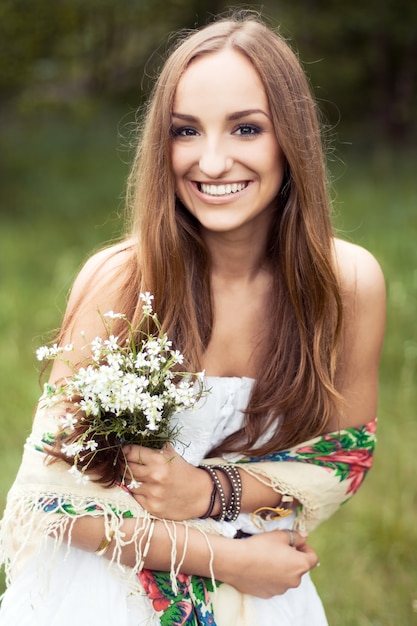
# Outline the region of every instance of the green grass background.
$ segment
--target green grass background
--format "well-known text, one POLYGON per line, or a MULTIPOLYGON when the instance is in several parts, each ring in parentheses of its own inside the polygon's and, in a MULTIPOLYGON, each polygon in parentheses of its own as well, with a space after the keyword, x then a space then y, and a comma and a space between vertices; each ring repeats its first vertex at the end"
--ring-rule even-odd
MULTIPOLYGON (((388 295, 388 315, 387 332, 381 367, 379 441, 374 467, 357 496, 310 537, 320 554, 321 566, 313 572, 332 626, 417 626, 417 437, 416 420, 417 320, 417 195, 415 155, 381 151, 370 153, 346 145, 339 150, 344 158, 333 158, 335 220, 342 236, 370 249, 378 258, 386 276, 388 295)), ((2 121, 0 144, 0 421, 0 510, 19 463, 23 441, 30 431, 32 411, 40 391, 34 350, 49 338, 48 332, 59 325, 68 290, 80 265, 93 250, 118 236, 123 224, 125 178, 128 171, 130 133, 133 115, 92 106, 76 114, 54 115, 9 116, 2 121)))

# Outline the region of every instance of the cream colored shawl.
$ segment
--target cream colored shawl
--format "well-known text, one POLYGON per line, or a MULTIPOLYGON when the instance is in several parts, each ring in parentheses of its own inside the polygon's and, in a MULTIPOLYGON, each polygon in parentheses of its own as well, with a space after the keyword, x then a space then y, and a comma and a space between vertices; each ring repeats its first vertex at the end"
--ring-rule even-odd
MULTIPOLYGON (((139 564, 143 548, 141 538, 151 519, 148 513, 141 508, 127 491, 117 486, 106 488, 90 480, 77 482, 66 463, 59 461, 47 465, 43 442, 56 431, 58 407, 53 410, 38 409, 31 434, 25 445, 22 463, 10 492, 0 529, 0 560, 6 567, 7 584, 11 584, 16 573, 37 550, 47 536, 52 537, 56 548, 62 544, 63 528, 69 532, 68 550, 71 549, 71 527, 79 516, 104 516, 106 528, 114 530, 116 545, 114 560, 119 563, 121 551, 126 542, 134 543, 139 564), (137 520, 135 533, 127 541, 120 529, 124 517, 132 517, 137 520)), ((352 428, 318 437, 292 448, 261 458, 239 458, 239 467, 282 494, 297 499, 301 505, 297 510, 295 524, 296 528, 310 531, 331 515, 358 489, 372 463, 375 440, 376 420, 360 428, 352 428)), ((247 598, 223 583, 213 596, 217 626, 234 623, 251 624, 250 618, 242 619, 242 611, 250 615, 247 598)), ((200 530, 208 542, 210 533, 223 533, 222 525, 211 520, 191 520, 183 523, 200 530)), ((141 573, 123 568, 132 586, 140 585, 141 591, 146 590, 146 571, 141 573)), ((173 540, 172 568, 168 574, 174 595, 178 592, 178 569, 174 562, 178 562, 173 540)), ((209 459, 204 462, 217 464, 226 463, 225 459, 209 459)), ((192 592, 190 602, 198 602, 192 592)), ((206 581, 208 588, 215 582, 206 581)))

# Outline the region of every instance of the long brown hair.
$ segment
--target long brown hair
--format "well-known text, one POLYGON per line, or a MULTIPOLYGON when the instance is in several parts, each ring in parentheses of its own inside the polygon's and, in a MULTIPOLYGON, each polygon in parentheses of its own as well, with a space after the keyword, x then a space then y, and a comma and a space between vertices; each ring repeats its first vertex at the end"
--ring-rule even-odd
POLYGON ((295 54, 281 36, 253 17, 235 17, 217 21, 181 39, 169 56, 156 82, 142 121, 140 137, 128 184, 128 199, 132 217, 130 237, 137 239, 137 262, 131 263, 120 298, 119 309, 127 312, 136 324, 141 317, 140 291, 150 291, 154 296, 155 309, 164 329, 186 357, 189 366, 194 372, 198 369, 212 332, 213 316, 210 282, 210 259, 196 221, 176 197, 171 161, 171 116, 176 87, 182 75, 195 58, 230 47, 245 55, 257 71, 265 89, 277 138, 286 160, 286 175, 277 203, 277 209, 266 252, 273 272, 274 288, 271 292, 269 309, 259 323, 267 327, 268 339, 245 417, 245 428, 228 438, 215 452, 237 451, 260 455, 294 444, 325 430, 340 403, 335 381, 341 338, 342 304, 333 260, 331 223, 326 171, 316 106, 304 72, 295 54), (256 441, 268 429, 273 432, 267 443, 257 448, 256 441))

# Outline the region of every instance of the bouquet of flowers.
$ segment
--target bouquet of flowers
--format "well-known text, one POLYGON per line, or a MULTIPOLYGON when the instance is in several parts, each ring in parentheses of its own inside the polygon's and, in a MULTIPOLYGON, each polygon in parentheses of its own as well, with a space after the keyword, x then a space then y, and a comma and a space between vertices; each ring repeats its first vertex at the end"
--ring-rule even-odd
POLYGON ((152 295, 147 292, 141 295, 143 315, 139 329, 134 329, 124 314, 111 312, 101 315, 106 330, 107 338, 97 337, 86 346, 92 354, 86 367, 75 368, 65 357, 66 352, 73 350, 73 345, 41 347, 37 350, 37 357, 39 361, 59 359, 71 367, 73 375, 63 380, 62 384, 45 385, 45 401, 47 406, 52 406, 59 402, 65 407, 65 414, 58 416, 60 429, 48 441, 48 453, 66 461, 73 467, 69 470, 78 480, 85 481, 89 479, 87 472, 94 473, 94 479, 109 485, 124 479, 127 467, 123 453, 123 445, 134 443, 159 450, 165 443, 174 441, 178 436, 178 427, 170 420, 175 413, 192 408, 201 396, 203 372, 192 374, 177 370, 183 362, 183 355, 172 347, 172 343, 162 331, 157 316, 152 310, 152 295), (124 345, 119 344, 118 337, 111 333, 114 319, 123 320, 128 326, 128 337, 124 345), (149 330, 151 321, 158 333, 150 334, 142 330, 146 325, 149 330))

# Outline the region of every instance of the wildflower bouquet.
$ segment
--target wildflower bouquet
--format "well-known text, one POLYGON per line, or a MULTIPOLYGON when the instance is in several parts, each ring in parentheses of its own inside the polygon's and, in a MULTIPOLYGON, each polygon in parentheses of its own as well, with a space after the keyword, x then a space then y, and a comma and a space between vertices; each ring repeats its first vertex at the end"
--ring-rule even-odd
POLYGON ((157 316, 152 310, 152 294, 141 294, 143 315, 139 329, 134 329, 125 315, 111 311, 101 316, 106 330, 107 338, 97 337, 87 345, 91 353, 89 364, 84 367, 76 368, 65 358, 65 353, 74 349, 73 345, 44 347, 37 349, 37 357, 39 361, 59 359, 71 367, 73 375, 59 384, 45 386, 45 401, 48 407, 59 402, 65 406, 65 414, 59 416, 59 431, 48 442, 48 453, 71 464, 70 472, 80 481, 88 480, 87 470, 94 473, 94 480, 111 485, 125 477, 127 467, 122 449, 125 444, 137 444, 158 450, 167 442, 172 442, 178 437, 178 427, 170 420, 175 413, 193 407, 202 394, 201 379, 203 373, 195 374, 178 371, 178 367, 183 363, 183 355, 177 350, 172 349, 172 343, 162 331, 157 316), (120 345, 118 337, 111 333, 114 319, 123 320, 128 326, 128 337, 124 345, 120 345), (148 330, 152 321, 157 331, 155 336, 140 330, 147 324, 148 330))

